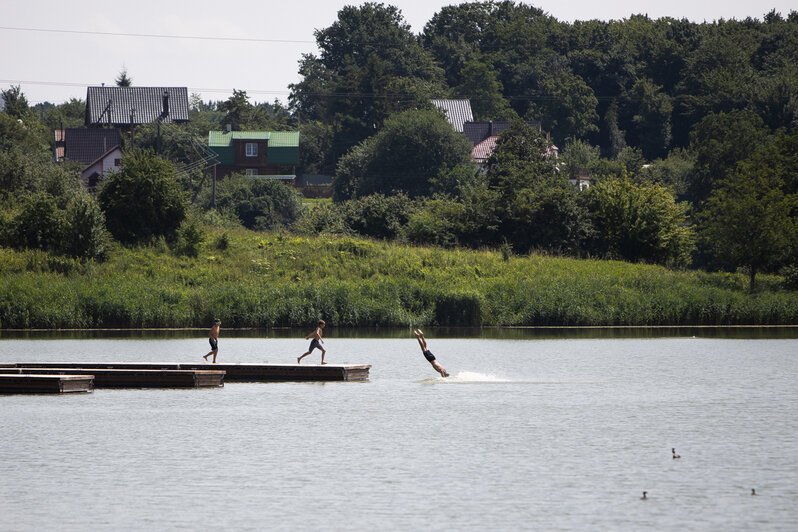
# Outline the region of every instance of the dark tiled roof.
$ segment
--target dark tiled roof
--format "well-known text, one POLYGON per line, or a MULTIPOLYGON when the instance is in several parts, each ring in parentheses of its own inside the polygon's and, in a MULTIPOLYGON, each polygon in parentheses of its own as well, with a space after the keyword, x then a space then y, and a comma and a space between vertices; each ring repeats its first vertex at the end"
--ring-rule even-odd
POLYGON ((70 128, 63 130, 56 130, 55 134, 56 146, 56 156, 88 165, 94 162, 101 156, 114 147, 121 145, 121 137, 119 129, 97 128, 70 128))
POLYGON ((431 99, 431 103, 441 110, 445 111, 448 120, 456 131, 463 132, 463 123, 473 120, 472 110, 470 104, 470 100, 466 99, 431 99))
MULTIPOLYGON (((495 136, 510 128, 510 121, 490 121, 480 122, 468 121, 463 124, 463 132, 469 140, 475 146, 490 136, 495 136)), ((531 127, 539 128, 541 123, 533 120, 525 122, 531 127)))
POLYGON ((86 125, 108 124, 110 114, 110 123, 114 125, 136 125, 150 123, 160 120, 165 123, 176 122, 184 122, 189 120, 189 109, 187 87, 87 87, 86 125), (168 104, 165 105, 165 94, 168 94, 168 104), (131 108, 134 112, 131 122, 131 108))

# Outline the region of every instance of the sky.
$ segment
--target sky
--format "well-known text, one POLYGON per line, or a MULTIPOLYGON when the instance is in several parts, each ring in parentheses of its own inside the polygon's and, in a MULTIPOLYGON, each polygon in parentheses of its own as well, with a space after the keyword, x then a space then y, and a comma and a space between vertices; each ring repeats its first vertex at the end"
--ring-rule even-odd
MULTIPOLYGON (((314 30, 328 28, 337 18, 337 12, 346 5, 361 5, 361 1, 313 0, 239 0, 227 3, 216 0, 137 0, 133 3, 103 0, 0 0, 0 88, 19 85, 31 105, 45 101, 62 103, 72 98, 85 99, 87 85, 111 84, 124 68, 136 86, 185 86, 204 100, 225 100, 234 89, 247 91, 252 102, 275 101, 287 102, 289 84, 299 81, 298 63, 303 53, 316 53, 314 30)), ((634 14, 646 14, 655 19, 666 16, 698 22, 751 17, 760 19, 772 9, 785 15, 798 8, 792 0, 766 0, 765 4, 748 0, 669 0, 617 0, 603 3, 592 0, 540 0, 531 3, 561 21, 622 19, 634 14)), ((398 7, 414 33, 421 33, 426 23, 444 6, 464 3, 459 1, 419 0, 384 2, 398 7)))

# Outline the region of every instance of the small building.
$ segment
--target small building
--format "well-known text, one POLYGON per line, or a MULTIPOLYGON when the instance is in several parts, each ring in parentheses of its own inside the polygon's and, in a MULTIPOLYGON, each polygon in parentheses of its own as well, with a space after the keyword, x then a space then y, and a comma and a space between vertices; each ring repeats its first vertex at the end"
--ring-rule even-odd
POLYGON ((188 92, 186 87, 143 87, 89 86, 87 90, 85 125, 89 127, 98 127, 108 125, 128 129, 141 124, 158 123, 180 123, 189 121, 189 109, 188 92))
POLYGON ((592 180, 587 170, 582 168, 576 172, 569 176, 569 181, 572 185, 577 186, 580 191, 586 190, 590 185, 592 180))
POLYGON ((89 190, 94 191, 99 181, 104 178, 110 173, 119 171, 121 165, 122 153, 121 147, 117 145, 101 155, 94 161, 85 167, 81 172, 81 179, 84 184, 89 190))
POLYGON ((234 173, 243 173, 254 178, 281 180, 293 184, 296 177, 296 169, 299 164, 299 131, 209 131, 209 149, 216 154, 218 162, 216 173, 217 180, 234 173))

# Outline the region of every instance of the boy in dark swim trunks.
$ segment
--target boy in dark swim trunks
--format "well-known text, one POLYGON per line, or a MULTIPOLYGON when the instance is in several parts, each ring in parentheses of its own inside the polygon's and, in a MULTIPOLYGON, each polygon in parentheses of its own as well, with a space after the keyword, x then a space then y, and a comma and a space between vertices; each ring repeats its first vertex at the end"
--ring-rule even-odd
POLYGON ((440 373, 442 377, 449 377, 449 375, 436 359, 434 355, 428 350, 425 338, 423 332, 419 329, 415 329, 414 333, 416 336, 420 346, 423 354, 427 361, 431 364, 434 369, 440 373))
POLYGON ((325 364, 324 359, 326 351, 322 346, 323 342, 322 337, 322 330, 325 326, 325 320, 320 320, 317 327, 314 332, 305 337, 306 340, 312 338, 308 351, 299 357, 297 359, 297 363, 300 363, 301 359, 309 355, 313 350, 317 348, 321 350, 321 364, 325 364))
POLYGON ((221 322, 218 318, 214 320, 214 324, 210 330, 209 335, 209 342, 211 347, 211 351, 207 354, 203 356, 206 362, 209 356, 213 355, 212 363, 216 363, 216 361, 218 350, 218 337, 220 329, 221 322))

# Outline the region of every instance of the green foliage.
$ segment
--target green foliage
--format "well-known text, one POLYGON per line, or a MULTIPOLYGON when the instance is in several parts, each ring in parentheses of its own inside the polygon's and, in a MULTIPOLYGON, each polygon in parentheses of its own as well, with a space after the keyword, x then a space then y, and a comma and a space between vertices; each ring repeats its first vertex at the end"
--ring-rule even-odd
MULTIPOLYGON (((201 327, 217 315, 232 327, 306 326, 322 315, 332 326, 477 325, 615 325, 786 324, 798 321, 798 293, 782 289, 782 278, 761 275, 759 292, 748 293, 744 275, 673 271, 659 266, 538 256, 516 256, 505 262, 500 252, 398 246, 394 244, 333 237, 299 238, 240 230, 225 230, 231 242, 226 252, 189 258, 172 253, 165 247, 116 248, 103 263, 77 261, 39 251, 16 251, 0 247, 0 328, 201 327)), ((212 229, 210 242, 223 231, 212 229)))
MULTIPOLYGON (((255 179, 239 174, 228 177, 218 183, 216 193, 216 205, 220 210, 233 212, 244 226, 252 229, 257 228, 261 230, 291 226, 299 216, 300 205, 296 191, 288 186, 277 181, 265 179, 255 179)), ((207 190, 202 201, 206 207, 210 207, 210 197, 207 190)))
POLYGON ((11 118, 27 121, 31 112, 28 102, 19 85, 15 86, 12 85, 9 89, 0 91, 4 105, 4 110, 11 118))
POLYGON ((297 222, 294 229, 297 233, 305 235, 316 235, 326 233, 330 234, 345 235, 352 233, 351 229, 347 224, 344 213, 344 209, 328 204, 320 204, 311 209, 306 209, 297 222))
POLYGON ((66 233, 67 222, 63 210, 59 209, 54 197, 44 192, 40 192, 28 197, 24 202, 20 211, 14 219, 11 242, 14 247, 26 248, 57 252, 63 247, 63 238, 66 233))
POLYGON ((120 171, 109 176, 103 181, 98 194, 98 199, 106 218, 107 228, 116 239, 126 244, 148 241, 161 236, 173 237, 186 215, 185 200, 176 179, 175 169, 171 163, 156 156, 151 151, 137 150, 128 154, 122 159, 120 171))
POLYGON ((518 119, 517 113, 510 107, 509 103, 502 94, 502 84, 497 79, 496 73, 491 65, 476 60, 472 60, 465 64, 460 73, 463 80, 454 90, 454 97, 470 99, 474 120, 479 121, 508 120, 518 119))
POLYGON ((132 79, 128 75, 127 70, 124 66, 122 70, 115 80, 115 84, 119 87, 130 87, 132 84, 132 79))
MULTIPOLYGON (((198 256, 201 244, 205 239, 205 233, 199 220, 192 216, 185 219, 178 232, 177 244, 174 250, 180 255, 193 258, 198 256)), ((223 237, 227 237, 224 232, 217 244, 217 249, 222 249, 218 244, 223 241, 223 237)))
POLYGON ((406 111, 392 116, 387 120, 383 129, 347 154, 339 163, 336 175, 335 191, 337 199, 346 199, 378 193, 387 194, 402 192, 412 197, 429 194, 434 178, 447 169, 469 162, 470 144, 462 134, 455 132, 438 111, 406 111))
POLYGON ((407 223, 412 207, 412 202, 405 194, 399 194, 392 196, 386 196, 379 193, 342 203, 341 209, 346 226, 360 235, 383 239, 395 238, 399 233, 402 227, 407 223))
POLYGON ((406 225, 403 229, 402 234, 407 241, 412 243, 452 247, 458 244, 458 236, 457 232, 459 221, 465 214, 465 209, 463 205, 454 201, 434 199, 425 201, 423 207, 412 212, 409 217, 406 225))
POLYGON ((594 249, 599 253, 631 261, 646 261, 664 264, 689 265, 694 240, 692 229, 687 226, 684 208, 676 203, 670 191, 658 185, 636 184, 626 177, 602 180, 589 189, 587 195, 588 207, 595 231, 594 249))
POLYGON ((304 55, 300 63, 300 74, 304 79, 291 87, 290 104, 304 120, 317 120, 334 126, 335 132, 331 160, 337 161, 339 157, 379 129, 387 117, 396 112, 428 106, 428 99, 443 92, 442 72, 427 51, 423 49, 404 21, 398 7, 368 2, 358 6, 345 6, 339 11, 337 20, 329 27, 315 32, 320 57, 310 54, 304 55))
POLYGON ((726 174, 739 161, 744 159, 758 148, 766 139, 767 132, 761 118, 749 111, 737 111, 728 113, 709 114, 700 121, 691 133, 690 149, 695 155, 695 174, 689 190, 691 198, 696 202, 701 202, 706 199, 718 183, 722 182, 726 174))
POLYGON ((67 227, 63 245, 64 252, 73 257, 103 259, 108 251, 109 239, 105 226, 105 217, 95 198, 84 193, 75 195, 68 203, 65 214, 67 227))
POLYGON ((756 273, 774 269, 798 247, 798 218, 795 213, 798 206, 798 181, 795 173, 798 168, 798 133, 784 134, 773 145, 763 147, 737 166, 710 196, 703 214, 703 236, 707 245, 713 250, 718 258, 735 266, 744 266, 749 270, 751 288, 754 289, 756 273))

